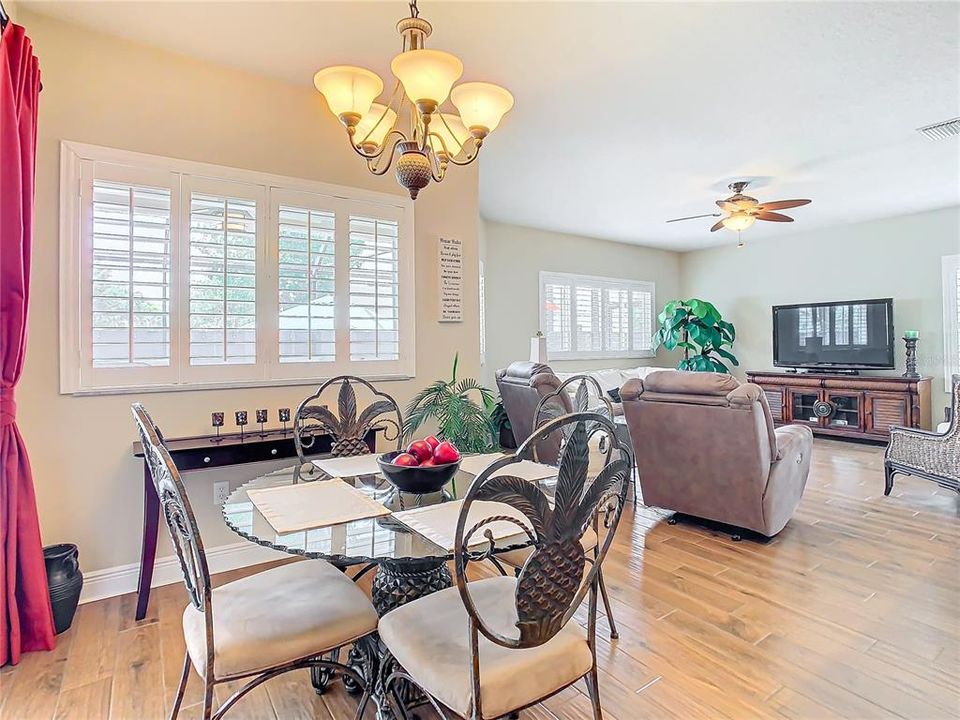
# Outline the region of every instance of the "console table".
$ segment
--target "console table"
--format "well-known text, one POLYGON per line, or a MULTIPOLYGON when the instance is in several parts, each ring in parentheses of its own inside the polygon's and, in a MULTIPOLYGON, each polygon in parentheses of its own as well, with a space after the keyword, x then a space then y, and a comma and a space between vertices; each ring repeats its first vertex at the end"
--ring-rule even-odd
POLYGON ((760 386, 766 395, 775 424, 779 425, 791 423, 807 425, 818 435, 887 442, 891 425, 931 430, 931 377, 907 378, 896 376, 852 376, 806 373, 746 372, 747 380, 760 386))
MULTIPOLYGON (((258 462, 296 457, 296 450, 292 430, 273 429, 265 431, 211 435, 165 439, 165 444, 180 473, 258 462)), ((142 542, 137 597, 136 619, 140 620, 145 616, 148 604, 155 561, 159 522, 159 500, 147 463, 144 459, 143 484, 144 490, 142 542)), ((332 438, 328 435, 316 435, 311 447, 305 449, 305 454, 322 456, 330 452, 332 438)), ((382 428, 372 428, 364 439, 371 452, 375 452, 375 435, 382 428)), ((132 450, 134 457, 143 458, 141 442, 133 442, 132 450)))

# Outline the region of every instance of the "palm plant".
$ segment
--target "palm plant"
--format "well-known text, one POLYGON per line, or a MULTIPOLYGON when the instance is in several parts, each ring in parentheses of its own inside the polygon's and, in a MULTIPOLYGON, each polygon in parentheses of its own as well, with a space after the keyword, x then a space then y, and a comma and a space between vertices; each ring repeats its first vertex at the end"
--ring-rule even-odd
POLYGON ((727 360, 735 366, 739 366, 739 360, 726 348, 731 348, 736 338, 736 332, 732 323, 723 320, 721 314, 713 304, 694 298, 687 300, 674 300, 667 304, 657 318, 660 327, 653 337, 654 350, 662 346, 668 350, 682 348, 684 356, 677 369, 691 371, 729 373, 729 369, 723 360, 727 360))
POLYGON ((434 419, 438 426, 437 436, 454 444, 460 452, 473 453, 489 452, 495 445, 496 431, 487 408, 495 403, 494 394, 473 378, 457 379, 458 353, 454 358, 451 380, 438 380, 427 387, 413 398, 405 411, 404 433, 409 439, 428 419, 434 419))

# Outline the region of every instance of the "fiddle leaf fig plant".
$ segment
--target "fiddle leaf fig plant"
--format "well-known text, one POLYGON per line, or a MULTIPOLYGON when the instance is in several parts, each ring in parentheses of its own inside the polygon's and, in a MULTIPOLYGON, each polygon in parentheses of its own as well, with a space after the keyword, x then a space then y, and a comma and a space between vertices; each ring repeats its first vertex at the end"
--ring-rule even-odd
POLYGON ((686 300, 675 300, 666 304, 658 317, 659 328, 653 338, 654 350, 662 346, 667 350, 682 349, 684 356, 678 365, 678 369, 691 371, 729 373, 725 360, 739 367, 739 361, 730 350, 736 338, 736 332, 733 324, 724 320, 715 305, 700 299, 693 298, 686 300))

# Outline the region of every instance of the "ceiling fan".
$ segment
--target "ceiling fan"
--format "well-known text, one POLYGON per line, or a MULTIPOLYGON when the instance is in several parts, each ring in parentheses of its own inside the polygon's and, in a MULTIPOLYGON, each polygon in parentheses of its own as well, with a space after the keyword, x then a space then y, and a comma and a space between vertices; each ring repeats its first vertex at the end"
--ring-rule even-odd
POLYGON ((749 181, 732 182, 728 187, 734 194, 726 199, 715 201, 722 212, 677 218, 665 221, 669 223, 707 217, 722 217, 709 229, 712 233, 724 227, 737 232, 747 229, 757 220, 780 222, 793 222, 793 218, 775 211, 802 206, 812 202, 808 199, 783 200, 761 203, 757 199, 743 194, 744 189, 749 185, 749 181))

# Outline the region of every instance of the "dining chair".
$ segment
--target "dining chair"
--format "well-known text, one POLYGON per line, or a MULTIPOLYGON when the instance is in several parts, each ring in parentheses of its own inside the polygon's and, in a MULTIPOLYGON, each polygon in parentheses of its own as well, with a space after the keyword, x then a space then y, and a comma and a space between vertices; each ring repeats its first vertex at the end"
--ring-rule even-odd
MULTIPOLYGON (((576 386, 570 401, 575 412, 598 412, 613 421, 614 414, 611 401, 606 397, 597 381, 592 377, 585 375, 575 375, 565 380, 554 390, 541 397, 534 412, 533 427, 538 429, 551 420, 563 414, 563 406, 555 399, 571 394, 567 389, 576 386), (595 399, 591 398, 591 389, 595 399)), ((517 575, 533 551, 530 547, 501 553, 491 559, 501 572, 505 574, 504 567, 510 567, 517 575)), ((598 583, 609 627, 611 640, 619 637, 602 571, 598 571, 598 583)), ((580 541, 585 553, 597 553, 598 536, 595 528, 588 527, 580 541)), ((604 465, 609 461, 612 445, 602 433, 596 433, 598 449, 604 465)), ((564 437, 572 429, 569 425, 554 432, 561 438, 560 445, 561 449, 568 438, 564 437)), ((539 449, 542 445, 533 449, 535 457, 539 463, 539 449)), ((627 446, 621 433, 617 433, 620 442, 627 446)), ((591 452, 591 457, 595 457, 597 453, 591 452)))
MULTIPOLYGON (((631 452, 616 436, 612 421, 599 413, 574 413, 551 420, 533 433, 514 454, 495 461, 478 475, 462 501, 455 533, 454 556, 456 586, 419 598, 382 616, 377 630, 389 654, 385 662, 396 664, 384 682, 394 714, 409 718, 401 698, 411 685, 420 690, 434 711, 443 719, 448 711, 471 720, 482 720, 514 714, 542 701, 583 679, 586 683, 595 720, 603 718, 597 678, 596 643, 597 603, 600 569, 613 540, 625 504, 631 452), (493 530, 506 521, 518 525, 517 533, 535 547, 517 577, 498 576, 468 581, 468 564, 487 560, 497 549, 493 530), (561 432, 572 426, 561 455, 555 498, 552 505, 539 485, 509 474, 510 465, 532 457, 533 446, 554 432, 561 432), (610 459, 592 482, 588 482, 589 427, 600 427, 610 435, 613 447, 610 459), (503 503, 521 514, 488 515, 468 527, 468 518, 473 504, 485 501, 503 503), (595 555, 584 554, 580 539, 599 515, 603 534, 595 555), (586 628, 571 620, 587 595, 589 600, 586 628)), ((516 542, 516 534, 503 541, 516 542)))
POLYGON ((363 690, 355 717, 361 718, 368 701, 370 679, 329 657, 330 651, 356 641, 364 641, 377 627, 377 614, 364 592, 334 566, 318 559, 290 563, 213 588, 200 534, 185 487, 157 427, 141 403, 134 403, 131 408, 139 429, 144 455, 161 503, 161 510, 182 569, 190 604, 183 611, 183 630, 186 649, 182 673, 170 716, 171 720, 178 716, 192 666, 204 682, 203 720, 220 719, 244 694, 277 675, 303 668, 320 668, 346 677, 363 690), (249 680, 214 710, 214 687, 219 684, 244 679, 249 680))
POLYGON ((399 406, 392 396, 378 390, 369 382, 357 376, 343 375, 326 381, 297 407, 293 423, 294 441, 301 467, 310 464, 303 451, 313 446, 316 432, 325 433, 332 437, 331 453, 332 457, 350 457, 368 454, 371 450, 366 441, 366 435, 375 425, 384 428, 384 439, 388 442, 396 442, 396 449, 401 449, 403 421, 399 406), (373 400, 358 413, 357 393, 355 388, 362 388, 373 400), (333 389, 337 389, 337 412, 331 411, 323 399, 332 394, 333 389))

